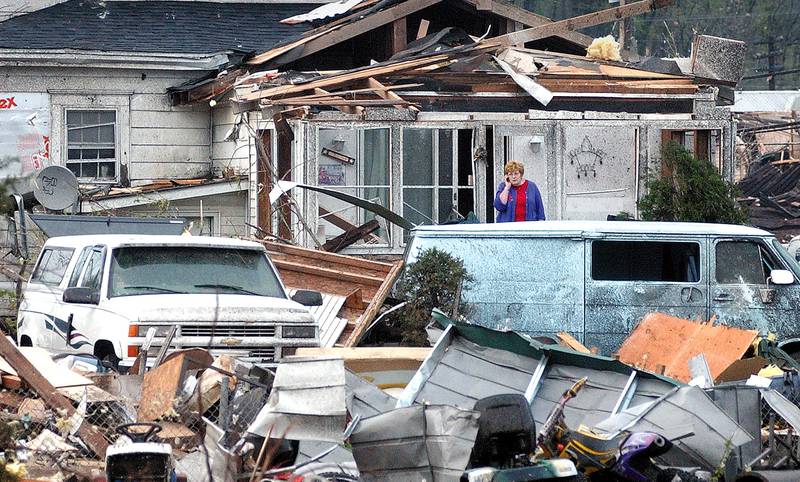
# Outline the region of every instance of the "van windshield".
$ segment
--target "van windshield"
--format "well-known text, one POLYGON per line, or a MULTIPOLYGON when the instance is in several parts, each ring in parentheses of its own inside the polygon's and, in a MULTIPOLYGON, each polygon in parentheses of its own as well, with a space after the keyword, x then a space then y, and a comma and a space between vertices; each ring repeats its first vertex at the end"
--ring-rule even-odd
POLYGON ((200 247, 145 246, 113 249, 109 285, 109 297, 151 294, 195 294, 212 293, 266 296, 282 298, 286 297, 276 274, 262 252, 244 249, 200 247))

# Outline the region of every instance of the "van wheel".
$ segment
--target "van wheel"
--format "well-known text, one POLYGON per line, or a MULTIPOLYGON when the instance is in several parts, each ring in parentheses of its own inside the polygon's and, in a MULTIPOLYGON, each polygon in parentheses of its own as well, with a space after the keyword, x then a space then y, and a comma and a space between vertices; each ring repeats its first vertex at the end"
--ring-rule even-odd
POLYGON ((118 372, 119 366, 120 358, 116 356, 113 352, 112 352, 105 355, 101 358, 101 362, 105 367, 113 370, 118 372))
POLYGON ((20 346, 29 347, 33 346, 31 338, 26 335, 23 335, 20 339, 19 347, 20 346))

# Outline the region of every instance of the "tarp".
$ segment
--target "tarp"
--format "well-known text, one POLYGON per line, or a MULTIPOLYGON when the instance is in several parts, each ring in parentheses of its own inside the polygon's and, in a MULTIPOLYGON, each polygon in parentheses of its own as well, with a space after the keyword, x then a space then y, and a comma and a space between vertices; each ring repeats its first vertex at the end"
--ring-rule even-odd
POLYGON ((718 467, 729 447, 738 447, 752 440, 752 436, 712 401, 710 397, 699 387, 683 387, 675 389, 658 400, 634 406, 594 426, 594 429, 612 433, 624 430, 633 431, 650 431, 663 434, 670 434, 676 427, 691 426, 693 435, 674 441, 676 447, 692 462, 712 471, 718 467))
POLYGON ((404 482, 412 480, 423 480, 437 482, 458 481, 468 463, 478 430, 478 412, 442 405, 417 405, 398 409, 362 420, 350 438, 355 459, 363 481, 373 481, 404 482))
POLYGON ((345 372, 343 360, 339 358, 299 358, 285 360, 278 366, 273 384, 273 389, 266 404, 247 430, 251 433, 265 437, 271 431, 271 437, 295 440, 314 440, 340 443, 346 423, 345 390, 345 372))

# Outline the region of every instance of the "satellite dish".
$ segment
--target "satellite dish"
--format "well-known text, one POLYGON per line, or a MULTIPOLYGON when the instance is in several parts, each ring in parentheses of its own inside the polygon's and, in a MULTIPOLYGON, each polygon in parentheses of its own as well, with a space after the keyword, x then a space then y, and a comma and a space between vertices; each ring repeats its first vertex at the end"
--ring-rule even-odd
POLYGON ((78 200, 78 182, 76 176, 68 169, 62 166, 53 165, 45 168, 38 172, 34 180, 34 197, 46 208, 52 210, 63 210, 73 205, 78 200))

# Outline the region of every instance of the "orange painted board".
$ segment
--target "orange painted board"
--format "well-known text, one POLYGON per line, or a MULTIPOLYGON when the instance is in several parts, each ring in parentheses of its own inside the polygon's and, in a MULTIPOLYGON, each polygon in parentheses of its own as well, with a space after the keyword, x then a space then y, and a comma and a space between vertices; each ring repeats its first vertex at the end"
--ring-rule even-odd
POLYGON ((655 371, 658 364, 665 367, 664 375, 684 382, 690 382, 689 360, 700 354, 705 355, 711 374, 715 378, 734 362, 742 358, 758 335, 758 330, 746 330, 720 325, 713 325, 713 319, 709 322, 699 322, 675 317, 660 313, 649 313, 639 323, 623 343, 618 352, 620 361, 648 371, 655 371))

